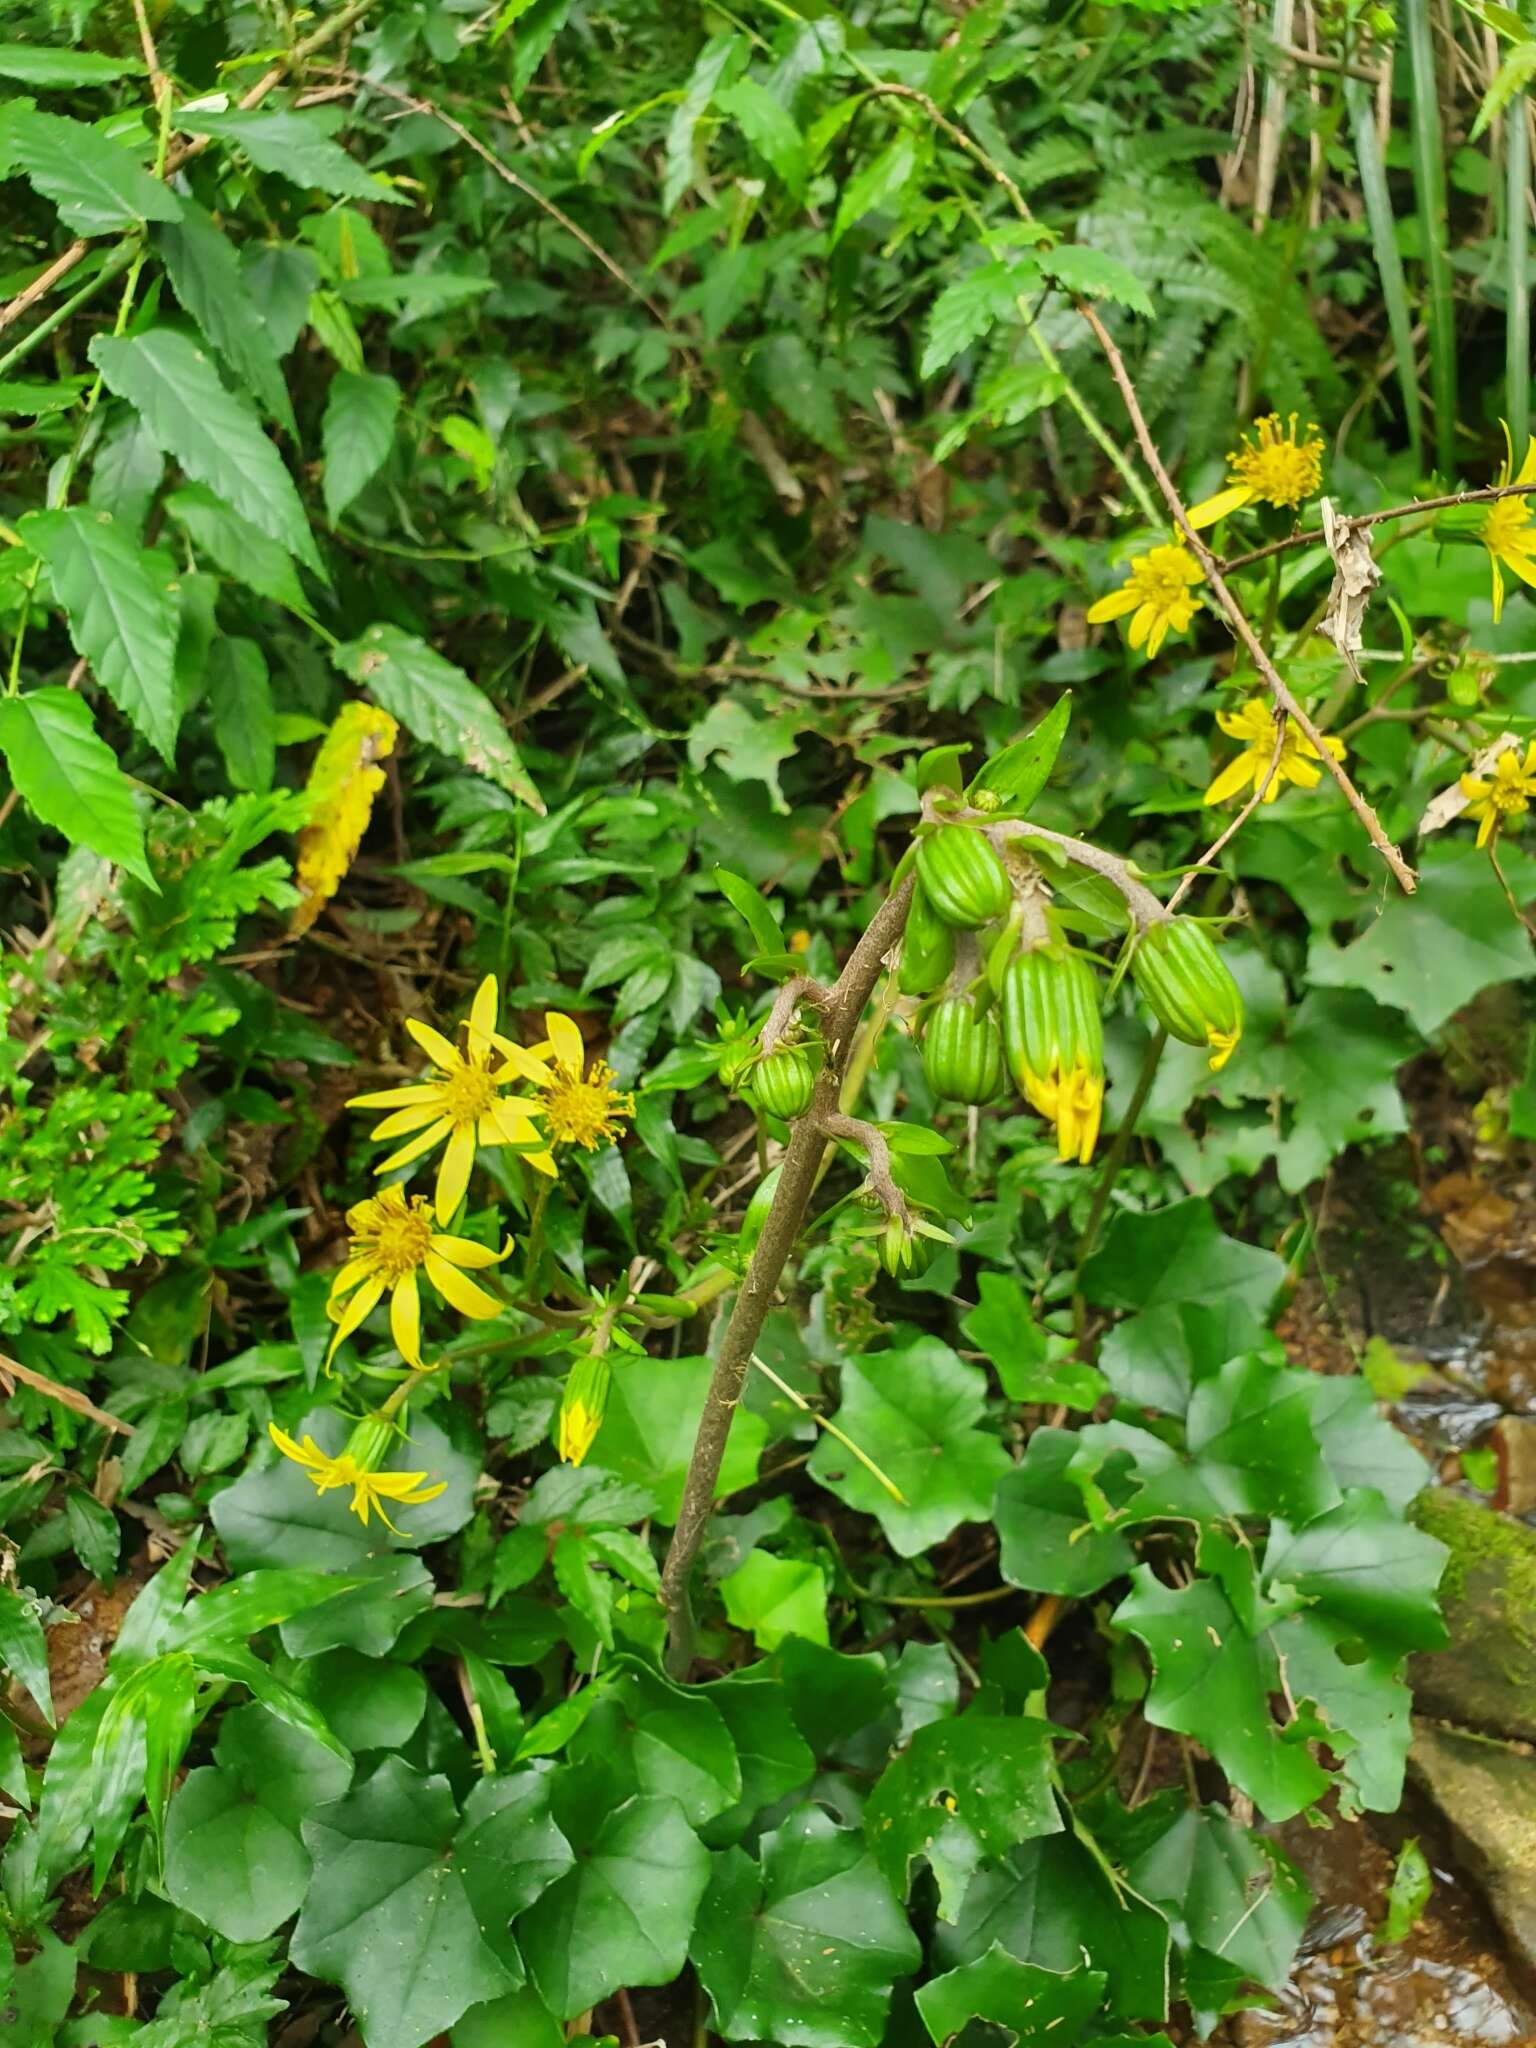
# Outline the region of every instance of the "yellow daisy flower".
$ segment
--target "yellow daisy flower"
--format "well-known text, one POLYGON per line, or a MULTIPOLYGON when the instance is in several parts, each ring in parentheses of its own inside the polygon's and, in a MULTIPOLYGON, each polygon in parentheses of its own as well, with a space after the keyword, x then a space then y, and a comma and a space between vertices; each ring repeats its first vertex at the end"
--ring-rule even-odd
POLYGON ((514 1077, 538 1087, 549 1078, 545 1061, 496 1034, 498 994, 494 977, 487 976, 476 993, 466 1025, 466 1051, 461 1053, 444 1035, 413 1018, 405 1026, 438 1071, 419 1082, 353 1097, 347 1106, 394 1110, 370 1134, 376 1140, 408 1136, 408 1141, 374 1169, 380 1175, 407 1165, 443 1143, 444 1149, 436 1181, 435 1202, 438 1223, 447 1225, 464 1197, 478 1145, 537 1146, 541 1136, 533 1120, 539 1110, 534 1100, 501 1093, 514 1077))
POLYGON ((1232 512, 1258 500, 1277 508, 1293 507, 1317 492, 1322 482, 1322 458, 1325 445, 1314 424, 1307 425, 1304 438, 1298 438, 1298 415, 1293 412, 1285 423, 1277 413, 1256 420, 1252 436, 1246 432, 1227 460, 1234 480, 1230 486, 1192 508, 1187 515, 1196 531, 1209 526, 1232 512))
MULTIPOLYGON (((621 1121, 634 1115, 634 1095, 616 1088, 613 1068, 599 1059, 584 1068, 585 1045, 574 1019, 561 1013, 545 1013, 546 1039, 530 1049, 532 1057, 550 1068, 540 1084, 538 1107, 550 1145, 578 1145, 590 1152, 619 1136, 621 1121)), ((530 1163, 545 1171, 554 1170, 547 1154, 531 1156, 530 1163)), ((497 1043, 510 1051, 504 1040, 497 1043)))
POLYGON ((1117 590, 1096 602, 1086 613, 1088 623, 1097 624, 1133 613, 1128 637, 1133 648, 1145 647, 1148 658, 1156 655, 1169 631, 1186 631, 1202 600, 1191 594, 1191 587, 1203 581, 1203 571, 1185 548, 1174 544, 1162 544, 1131 560, 1127 582, 1117 590))
MULTIPOLYGON (((1494 501, 1487 507, 1478 536, 1490 553, 1493 616, 1495 623, 1501 619, 1505 590, 1502 569, 1507 567, 1521 582, 1536 587, 1536 517, 1529 496, 1512 496, 1494 501)), ((1508 427, 1504 425, 1506 456, 1496 483, 1502 487, 1513 483, 1536 484, 1536 436, 1531 437, 1518 475, 1513 474, 1514 457, 1508 427)))
MULTIPOLYGON (((1213 805, 1232 797, 1250 785, 1257 790, 1269 775, 1275 747, 1275 724, 1269 699, 1257 696, 1235 711, 1219 710, 1216 721, 1225 734, 1246 743, 1241 753, 1217 774, 1205 793, 1205 805, 1213 805)), ((1280 755, 1263 796, 1265 804, 1275 801, 1288 781, 1308 789, 1316 787, 1321 779, 1320 754, 1289 718, 1280 755)), ((1346 749, 1341 741, 1325 736, 1324 745, 1335 759, 1342 759, 1346 749)))
POLYGON ((446 1489, 446 1481, 428 1485, 428 1472, 383 1473, 371 1468, 369 1458, 382 1456, 392 1434, 386 1425, 380 1430, 374 1417, 358 1427, 341 1453, 334 1455, 324 1453, 307 1433, 299 1443, 271 1423, 268 1433, 281 1454, 304 1470, 320 1495, 342 1487, 352 1487, 351 1509, 366 1527, 372 1512, 388 1527, 399 1535, 382 1504, 385 1499, 403 1506, 421 1505, 440 1496, 446 1489))
POLYGON ((1468 800, 1467 815, 1479 822, 1477 847, 1484 847, 1503 823, 1527 813, 1532 795, 1536 793, 1536 740, 1531 740, 1522 759, 1515 749, 1507 749, 1499 755, 1489 776, 1462 775, 1459 780, 1460 791, 1468 800))
POLYGON ((346 1219, 350 1235, 349 1257, 332 1282, 326 1313, 338 1325, 327 1355, 327 1367, 340 1344, 361 1325, 387 1292, 390 1298, 390 1325, 397 1348, 410 1365, 422 1371, 420 1271, 455 1310, 472 1319, 488 1319, 501 1313, 504 1304, 466 1276, 464 1269, 482 1269, 498 1263, 513 1248, 510 1237, 499 1253, 460 1237, 435 1233, 430 1206, 422 1196, 408 1197, 395 1185, 349 1209, 346 1219))

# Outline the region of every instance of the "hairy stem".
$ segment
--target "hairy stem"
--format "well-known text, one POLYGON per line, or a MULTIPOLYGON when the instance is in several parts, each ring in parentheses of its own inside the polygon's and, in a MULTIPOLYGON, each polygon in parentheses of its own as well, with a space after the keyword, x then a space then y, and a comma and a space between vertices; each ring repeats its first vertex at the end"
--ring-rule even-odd
POLYGON ((667 1668, 676 1678, 685 1676, 693 1660, 694 1635, 689 1595, 691 1576, 712 1510, 725 1447, 755 1349, 784 1267, 793 1251, 817 1177, 828 1132, 840 1120, 839 1090, 858 1024, 874 988, 884 959, 903 930, 914 884, 909 877, 888 897, 860 939, 821 1010, 827 1055, 809 1111, 795 1122, 781 1168, 777 1192, 733 1307, 715 1364, 696 1435, 677 1520, 662 1572, 661 1595, 668 1626, 667 1668))

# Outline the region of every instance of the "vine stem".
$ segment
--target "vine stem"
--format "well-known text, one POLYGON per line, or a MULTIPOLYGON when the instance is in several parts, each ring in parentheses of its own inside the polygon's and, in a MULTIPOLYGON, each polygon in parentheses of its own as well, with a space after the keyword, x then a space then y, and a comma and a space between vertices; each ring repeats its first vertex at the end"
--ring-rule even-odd
POLYGON ((1076 308, 1095 336, 1126 407, 1138 445, 1175 522, 1199 564, 1233 632, 1247 652, 1275 702, 1312 745, 1386 865, 1406 894, 1415 893, 1416 877, 1382 827, 1375 811, 1358 790, 1276 668, 1222 573, 1218 560, 1189 521, 1188 513, 1152 437, 1133 384, 1118 347, 1091 306, 1079 300, 1076 308))
POLYGON ((694 1659, 694 1631, 688 1587, 713 1507, 725 1447, 758 1341, 781 1275, 797 1241, 820 1168, 829 1126, 838 1123, 841 1081, 852 1052, 855 1034, 886 957, 904 928, 914 884, 910 876, 895 889, 871 920, 821 1009, 821 1027, 827 1054, 809 1111, 796 1120, 782 1164, 776 1194, 732 1309, 715 1363, 696 1434, 677 1519, 662 1571, 661 1598, 667 1621, 667 1668, 674 1677, 685 1677, 694 1659))

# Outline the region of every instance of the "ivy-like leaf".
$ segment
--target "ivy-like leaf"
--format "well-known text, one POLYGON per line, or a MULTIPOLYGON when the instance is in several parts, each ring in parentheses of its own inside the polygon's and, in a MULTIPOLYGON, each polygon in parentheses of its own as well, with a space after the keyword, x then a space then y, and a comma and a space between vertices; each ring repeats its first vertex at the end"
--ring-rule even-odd
POLYGON ((669 1983, 683 1967, 700 1900, 709 1878, 710 1857, 672 1799, 637 1797, 601 1817, 590 1837, 575 1841, 578 1861, 517 1921, 517 1935, 535 1985, 548 2008, 564 2019, 585 2011, 619 1988, 669 1983))
POLYGON ((913 1556, 944 1540, 962 1522, 987 1520, 997 1480, 1012 1464, 1000 1440, 976 1427, 985 1410, 986 1376, 937 1339, 924 1337, 900 1349, 869 1354, 842 1366, 838 1425, 881 1468, 905 1498, 895 1502, 871 1473, 832 1438, 823 1436, 809 1463, 812 1476, 851 1507, 877 1517, 899 1555, 913 1556))
POLYGON ((1143 1710, 1149 1723, 1192 1736, 1207 1748, 1238 1787, 1246 1792, 1269 1820, 1285 1820, 1320 1798, 1331 1782, 1303 1743, 1285 1739, 1271 1709, 1271 1694, 1279 1688, 1273 1649, 1246 1632, 1220 1586, 1202 1579, 1178 1592, 1162 1585, 1147 1566, 1134 1573, 1134 1590, 1115 1611, 1115 1627, 1136 1635, 1148 1647, 1154 1678, 1143 1710))
POLYGON ((1063 1975, 1018 1960, 996 1943, 984 1955, 921 1986, 915 2000, 932 2041, 941 2048, 964 2030, 973 2018, 988 2022, 1019 2048, 1032 2048, 1033 2043, 1072 2042, 1100 2003, 1105 1983, 1103 1972, 1080 1968, 1063 1975))
POLYGON ((804 1806, 762 1839, 760 1865, 739 1848, 720 1855, 700 1912, 692 1957, 712 2002, 717 2030, 728 2040, 777 2042, 784 2048, 876 2048, 882 2037, 895 1980, 918 1967, 920 1946, 858 1830, 841 1828, 818 1806, 804 1806))
POLYGON ((956 1718, 935 1722, 917 1730, 909 1746, 889 1764, 869 1798, 865 1824, 882 1870, 900 1896, 907 1896, 913 1859, 926 1855, 938 1881, 940 1915, 955 1919, 971 1878, 983 1860, 1000 1858, 1021 1841, 1062 1830, 1063 1823, 1054 1792, 1052 1729, 1044 1721, 979 1713, 974 1709, 956 1718))

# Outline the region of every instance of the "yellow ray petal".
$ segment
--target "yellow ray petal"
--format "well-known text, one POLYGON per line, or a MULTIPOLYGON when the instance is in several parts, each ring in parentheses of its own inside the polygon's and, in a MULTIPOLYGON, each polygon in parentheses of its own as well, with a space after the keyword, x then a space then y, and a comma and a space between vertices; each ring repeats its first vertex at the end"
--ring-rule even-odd
POLYGON ((548 1078, 548 1062, 539 1056, 536 1050, 524 1047, 498 1033, 493 1036, 494 1047, 503 1055, 509 1069, 537 1086, 548 1078))
POLYGON ((508 1254, 512 1247, 510 1239, 501 1251, 496 1251, 464 1238, 442 1234, 434 1234, 430 1241, 430 1249, 433 1254, 460 1268, 483 1269, 500 1263, 508 1254))
POLYGON ((406 1030, 437 1067, 450 1072, 457 1062, 459 1057, 453 1045, 438 1031, 416 1019, 406 1019, 406 1030))
POLYGON ((475 1131, 472 1125, 463 1125, 453 1130, 447 1141, 439 1168, 435 1194, 435 1210, 438 1223, 445 1226, 456 1212, 464 1198, 473 1164, 475 1151, 475 1131))
POLYGON ((340 1316, 326 1358, 328 1367, 340 1344, 361 1326, 385 1293, 385 1281, 374 1274, 351 1297, 340 1316))
POLYGON ((478 1059, 486 1059, 492 1047, 498 1008, 498 995, 495 977, 488 974, 479 986, 471 1007, 468 1026, 468 1038, 471 1054, 478 1059))
POLYGON ((1236 485, 1223 490, 1189 509, 1187 516, 1190 526, 1199 531, 1208 528, 1230 513, 1251 503, 1255 495, 1253 489, 1245 485, 1236 485))
POLYGON ((569 1016, 556 1012, 545 1012, 545 1026, 558 1064, 579 1075, 583 1070, 585 1047, 579 1028, 569 1016))
POLYGON ((1098 600, 1086 612, 1086 623, 1097 624, 1114 620, 1135 609, 1140 601, 1139 595, 1127 584, 1098 600))
MULTIPOLYGON (((1254 756, 1250 751, 1240 754, 1218 773, 1206 790, 1204 801, 1207 806, 1218 804, 1239 793, 1254 777, 1254 756)), ((1271 791, 1279 790, 1278 776, 1271 784, 1271 791)))
POLYGON ((419 1370, 421 1366, 420 1336, 421 1330, 421 1309, 419 1289, 415 1273, 408 1273, 398 1283, 392 1293, 390 1305, 391 1331, 397 1348, 408 1363, 419 1370))
POLYGON ((399 1110, 381 1120, 368 1135, 374 1141, 382 1141, 411 1134, 438 1120, 440 1113, 439 1104, 432 1102, 399 1110))
POLYGON ((440 1142, 451 1134, 453 1126, 449 1118, 443 1117, 376 1165, 374 1172, 380 1175, 411 1163, 433 1149, 440 1142))
POLYGON ((448 1303, 462 1314, 474 1319, 487 1319, 503 1313, 503 1305, 434 1251, 429 1249, 425 1261, 426 1275, 448 1303))
POLYGON ((434 1081, 421 1081, 416 1083, 363 1094, 349 1099, 346 1107, 356 1107, 392 1109, 441 1098, 441 1084, 434 1081))

